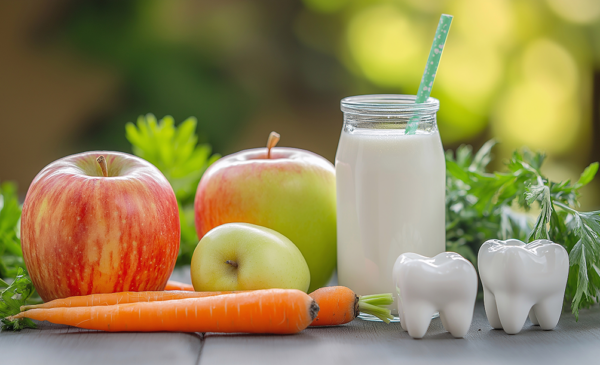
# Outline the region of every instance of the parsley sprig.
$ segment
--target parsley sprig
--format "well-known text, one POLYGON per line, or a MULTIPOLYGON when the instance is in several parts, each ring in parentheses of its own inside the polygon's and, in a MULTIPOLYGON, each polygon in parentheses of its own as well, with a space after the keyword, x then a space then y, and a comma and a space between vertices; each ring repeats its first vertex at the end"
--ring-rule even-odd
POLYGON ((564 246, 569 253, 570 269, 565 301, 570 302, 573 313, 578 316, 579 309, 592 306, 600 297, 600 211, 588 212, 578 212, 579 189, 592 181, 598 170, 598 163, 593 163, 585 169, 577 182, 552 182, 540 171, 546 155, 540 153, 533 153, 527 150, 515 151, 506 165, 507 172, 486 173, 485 169, 491 160, 491 151, 495 141, 489 141, 474 155, 470 146, 460 146, 454 155, 451 151, 446 154, 447 176, 447 249, 463 254, 475 263, 477 250, 485 240, 493 238, 515 238, 529 242, 540 238, 549 239, 564 246), (535 220, 525 213, 532 208, 538 208, 539 212, 535 220))
POLYGON ((10 320, 5 318, 20 313, 20 308, 27 303, 27 299, 34 293, 34 287, 29 277, 24 269, 19 267, 17 270, 17 275, 13 282, 5 289, 0 294, 0 321, 2 324, 2 330, 9 330, 18 331, 24 328, 36 328, 35 324, 32 320, 25 318, 10 320))

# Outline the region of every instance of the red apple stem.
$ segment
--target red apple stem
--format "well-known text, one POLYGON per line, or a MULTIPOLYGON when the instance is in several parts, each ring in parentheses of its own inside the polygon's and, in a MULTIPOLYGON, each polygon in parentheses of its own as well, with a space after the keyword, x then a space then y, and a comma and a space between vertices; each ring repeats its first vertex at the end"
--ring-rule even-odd
POLYGON ((98 164, 99 164, 102 171, 102 173, 104 177, 108 177, 108 173, 107 164, 105 157, 102 155, 100 155, 96 160, 98 164))
POLYGON ((267 159, 270 159, 271 157, 271 149, 277 144, 280 139, 280 135, 277 132, 273 131, 272 131, 269 136, 267 144, 267 159))

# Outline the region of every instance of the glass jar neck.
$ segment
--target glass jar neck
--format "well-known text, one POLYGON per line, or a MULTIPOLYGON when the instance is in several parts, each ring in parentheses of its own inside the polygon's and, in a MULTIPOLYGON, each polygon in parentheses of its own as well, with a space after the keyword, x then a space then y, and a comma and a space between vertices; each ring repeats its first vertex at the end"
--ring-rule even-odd
POLYGON ((408 123, 412 119, 418 119, 418 124, 417 133, 433 133, 437 131, 436 117, 436 113, 439 109, 439 100, 430 97, 425 103, 419 104, 414 103, 416 96, 412 95, 363 95, 348 97, 341 100, 341 109, 344 114, 344 131, 351 132, 356 129, 405 129, 408 123))

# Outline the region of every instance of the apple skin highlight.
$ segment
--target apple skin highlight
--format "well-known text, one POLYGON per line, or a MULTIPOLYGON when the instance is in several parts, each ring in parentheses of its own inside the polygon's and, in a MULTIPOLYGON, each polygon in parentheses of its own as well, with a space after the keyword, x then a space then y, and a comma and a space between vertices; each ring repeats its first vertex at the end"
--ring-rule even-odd
POLYGON ((327 284, 335 268, 336 262, 336 205, 335 170, 331 163, 319 155, 300 149, 276 147, 272 149, 271 158, 267 160, 265 148, 245 150, 222 158, 216 162, 206 171, 201 180, 196 194, 195 205, 195 220, 197 233, 200 239, 213 228, 226 223, 249 223, 270 228, 284 235, 296 245, 304 256, 310 270, 311 281, 309 292, 327 284))
POLYGON ((36 176, 29 189, 24 203, 21 224, 21 235, 24 260, 34 285, 44 301, 72 296, 127 291, 150 291, 163 289, 174 267, 179 248, 180 234, 179 216, 176 198, 170 184, 158 169, 142 159, 126 154, 114 152, 87 152, 81 154, 69 156, 51 163, 36 176), (104 177, 95 158, 104 154, 108 165, 108 177, 104 177))

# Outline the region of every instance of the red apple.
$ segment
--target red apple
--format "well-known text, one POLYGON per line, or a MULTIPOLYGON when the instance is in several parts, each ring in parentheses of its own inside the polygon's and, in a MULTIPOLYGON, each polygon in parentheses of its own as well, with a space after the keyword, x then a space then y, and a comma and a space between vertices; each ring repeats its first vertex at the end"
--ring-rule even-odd
POLYGON ((115 152, 86 152, 57 160, 44 168, 33 181, 27 193, 22 212, 21 235, 24 260, 34 285, 42 299, 46 301, 70 296, 127 291, 150 291, 163 289, 174 267, 179 248, 180 236, 180 226, 177 202, 171 186, 159 170, 148 162, 131 155, 115 152))
POLYGON ((297 246, 308 264, 311 280, 309 292, 325 285, 331 277, 336 265, 336 203, 335 170, 331 163, 319 155, 303 150, 291 148, 270 148, 275 144, 270 140, 268 148, 260 148, 242 151, 222 158, 213 164, 205 173, 200 181, 195 200, 195 222, 198 235, 201 239, 206 233, 215 227, 227 223, 249 223, 269 228, 282 234, 297 246))

